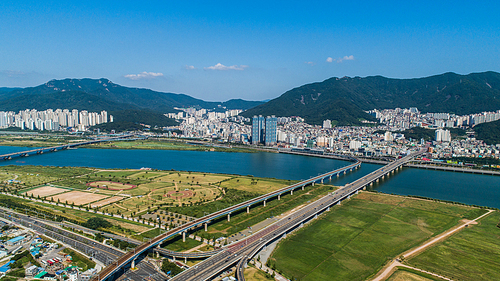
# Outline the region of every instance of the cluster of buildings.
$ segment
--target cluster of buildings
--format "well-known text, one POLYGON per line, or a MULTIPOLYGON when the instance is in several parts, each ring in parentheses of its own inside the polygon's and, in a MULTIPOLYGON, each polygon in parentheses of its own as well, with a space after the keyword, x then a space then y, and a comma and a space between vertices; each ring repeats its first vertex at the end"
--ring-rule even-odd
POLYGON ((434 147, 432 154, 435 158, 450 157, 499 157, 499 146, 490 146, 472 137, 465 137, 459 140, 452 140, 450 132, 448 128, 469 126, 471 124, 494 121, 500 117, 500 112, 486 112, 479 114, 461 116, 445 113, 435 113, 421 114, 416 107, 407 109, 377 110, 369 112, 378 116, 382 124, 376 127, 360 126, 333 127, 331 120, 324 120, 323 126, 315 126, 304 123, 304 118, 296 117, 255 116, 251 119, 225 114, 217 114, 213 115, 205 110, 191 110, 183 112, 183 121, 180 126, 182 133, 181 137, 214 138, 226 142, 260 145, 285 149, 313 149, 368 157, 397 156, 406 153, 411 147, 425 145, 424 139, 409 139, 398 131, 419 126, 435 130, 434 147))
POLYGON ((89 127, 108 122, 113 122, 113 115, 108 115, 107 111, 95 112, 89 112, 85 110, 79 111, 75 109, 71 110, 65 109, 58 109, 54 110, 50 109, 43 111, 31 110, 27 109, 16 113, 12 111, 0 111, 0 128, 15 127, 26 129, 44 131, 44 130, 55 131, 66 129, 70 129, 80 131, 85 131, 89 127))
POLYGON ((474 126, 482 123, 495 121, 500 119, 500 110, 493 112, 484 112, 476 114, 464 115, 458 115, 446 113, 421 113, 416 107, 405 109, 400 108, 379 110, 375 109, 367 112, 375 117, 380 123, 384 124, 386 129, 393 131, 402 131, 414 127, 443 128, 465 128, 474 126))

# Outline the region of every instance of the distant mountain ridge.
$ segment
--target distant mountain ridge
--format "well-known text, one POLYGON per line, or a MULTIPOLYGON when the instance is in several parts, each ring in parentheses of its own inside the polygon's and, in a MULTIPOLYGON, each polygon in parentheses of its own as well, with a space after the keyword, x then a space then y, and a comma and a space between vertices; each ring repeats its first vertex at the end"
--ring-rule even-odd
POLYGON ((207 102, 184 94, 164 93, 147 89, 126 87, 116 84, 105 78, 97 79, 83 78, 85 79, 74 79, 52 80, 44 84, 34 87, 15 89, 6 88, 0 92, 0 110, 9 110, 16 111, 31 108, 39 110, 62 108, 97 111, 104 110, 146 109, 163 113, 175 112, 174 107, 187 107, 214 108, 225 107, 229 109, 247 109, 264 103, 259 101, 247 101, 239 99, 230 100, 225 102, 207 102))
POLYGON ((406 79, 393 79, 380 76, 331 78, 321 82, 308 84, 289 90, 280 96, 268 102, 245 111, 242 115, 246 117, 257 115, 300 116, 305 118, 306 122, 313 124, 321 124, 322 120, 329 119, 340 125, 358 125, 363 120, 375 120, 364 111, 373 109, 400 108, 416 107, 423 112, 452 112, 458 114, 478 113, 484 111, 495 111, 500 109, 500 73, 490 71, 465 75, 449 73, 422 78, 406 79))

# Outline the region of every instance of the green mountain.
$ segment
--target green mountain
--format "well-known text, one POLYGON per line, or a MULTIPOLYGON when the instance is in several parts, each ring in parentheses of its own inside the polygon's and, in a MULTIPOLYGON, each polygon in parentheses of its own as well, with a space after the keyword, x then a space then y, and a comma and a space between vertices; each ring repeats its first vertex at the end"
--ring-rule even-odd
POLYGON ((465 114, 496 110, 500 109, 500 73, 492 72, 484 72, 465 75, 450 73, 415 79, 393 79, 380 76, 331 78, 321 82, 308 84, 288 91, 273 100, 245 111, 242 115, 246 117, 251 117, 255 115, 298 116, 304 117, 309 124, 320 124, 324 119, 329 119, 340 125, 352 125, 361 124, 360 119, 372 120, 374 119, 363 111, 372 109, 401 108, 416 107, 423 112, 446 112, 460 114, 465 114))
POLYGON ((485 123, 480 124, 474 127, 474 130, 476 134, 476 138, 482 140, 487 144, 492 145, 500 144, 500 120, 497 120, 497 121, 485 123))
POLYGON ((174 107, 194 107, 210 109, 215 108, 240 109, 244 110, 258 105, 264 103, 257 101, 231 100, 224 102, 209 102, 198 99, 182 94, 164 93, 146 89, 125 87, 114 83, 107 79, 102 78, 100 79, 74 79, 52 80, 40 86, 12 90, 0 91, 0 110, 22 110, 28 108, 34 108, 40 110, 51 108, 86 109, 87 110, 105 110, 110 111, 128 109, 146 109, 163 113, 175 112, 174 107))

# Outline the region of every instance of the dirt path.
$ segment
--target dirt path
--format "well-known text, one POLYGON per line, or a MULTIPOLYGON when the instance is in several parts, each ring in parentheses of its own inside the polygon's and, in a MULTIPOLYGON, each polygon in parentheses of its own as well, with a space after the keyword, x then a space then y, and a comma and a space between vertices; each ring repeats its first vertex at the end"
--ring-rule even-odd
POLYGON ((439 275, 435 273, 430 272, 417 268, 413 267, 403 264, 398 261, 394 260, 390 265, 384 272, 385 273, 386 271, 390 273, 389 275, 384 277, 384 279, 379 279, 377 278, 372 280, 384 280, 394 273, 397 269, 396 267, 403 267, 411 269, 424 273, 428 274, 441 279, 449 281, 453 281, 453 280, 444 276, 439 275))
MULTIPOLYGON (((460 225, 456 226, 433 238, 432 238, 423 244, 402 254, 402 256, 406 259, 414 255, 423 251, 434 244, 443 240, 447 238, 458 231, 472 224, 477 224, 477 220, 478 220, 494 212, 493 210, 489 210, 488 212, 478 217, 473 220, 462 220, 460 225)), ((424 271, 420 269, 408 266, 401 263, 396 259, 379 271, 376 276, 372 281, 379 281, 386 280, 396 270, 395 267, 398 266, 402 266, 420 271, 441 278, 445 280, 451 280, 451 279, 432 273, 424 271)))

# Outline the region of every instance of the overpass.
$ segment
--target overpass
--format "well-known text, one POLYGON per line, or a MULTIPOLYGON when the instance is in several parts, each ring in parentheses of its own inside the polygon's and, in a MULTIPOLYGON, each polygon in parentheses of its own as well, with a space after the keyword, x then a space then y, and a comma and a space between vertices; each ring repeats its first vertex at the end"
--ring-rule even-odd
MULTIPOLYGON (((92 280, 104 280, 111 279, 115 273, 125 266, 130 263, 134 264, 134 260, 143 253, 151 249, 159 246, 162 242, 171 237, 179 234, 183 236, 183 240, 185 240, 185 236, 188 230, 203 226, 207 229, 207 224, 220 217, 226 216, 229 221, 231 213, 245 208, 248 213, 251 205, 262 203, 265 207, 268 200, 275 197, 279 200, 282 194, 289 192, 293 195, 293 191, 299 188, 304 189, 305 186, 309 184, 313 185, 318 182, 322 182, 326 179, 330 179, 334 176, 339 176, 360 167, 361 162, 354 158, 345 156, 344 160, 352 161, 354 163, 327 173, 317 176, 311 178, 269 193, 249 200, 235 205, 200 218, 168 231, 137 247, 132 251, 126 253, 113 263, 109 265, 96 276, 92 280)), ((222 251, 224 254, 226 251, 222 251)))
POLYGON ((273 241, 282 237, 292 230, 303 225, 303 223, 315 218, 318 214, 329 210, 331 206, 342 203, 341 201, 349 198, 360 190, 399 169, 414 157, 425 153, 425 149, 397 160, 347 185, 333 193, 327 195, 299 210, 285 217, 276 223, 251 236, 234 244, 228 246, 220 253, 175 276, 172 280, 179 281, 189 281, 208 280, 216 276, 221 272, 235 265, 237 270, 236 275, 239 281, 245 280, 243 274, 243 269, 248 261, 263 247, 273 241))
POLYGON ((125 135, 119 136, 114 137, 99 139, 75 143, 61 145, 49 147, 41 148, 37 148, 29 150, 24 151, 16 152, 0 155, 0 160, 10 160, 16 157, 26 157, 31 155, 35 155, 42 154, 48 152, 55 152, 57 151, 84 145, 96 144, 97 143, 113 141, 129 138, 135 135, 132 134, 125 135))

